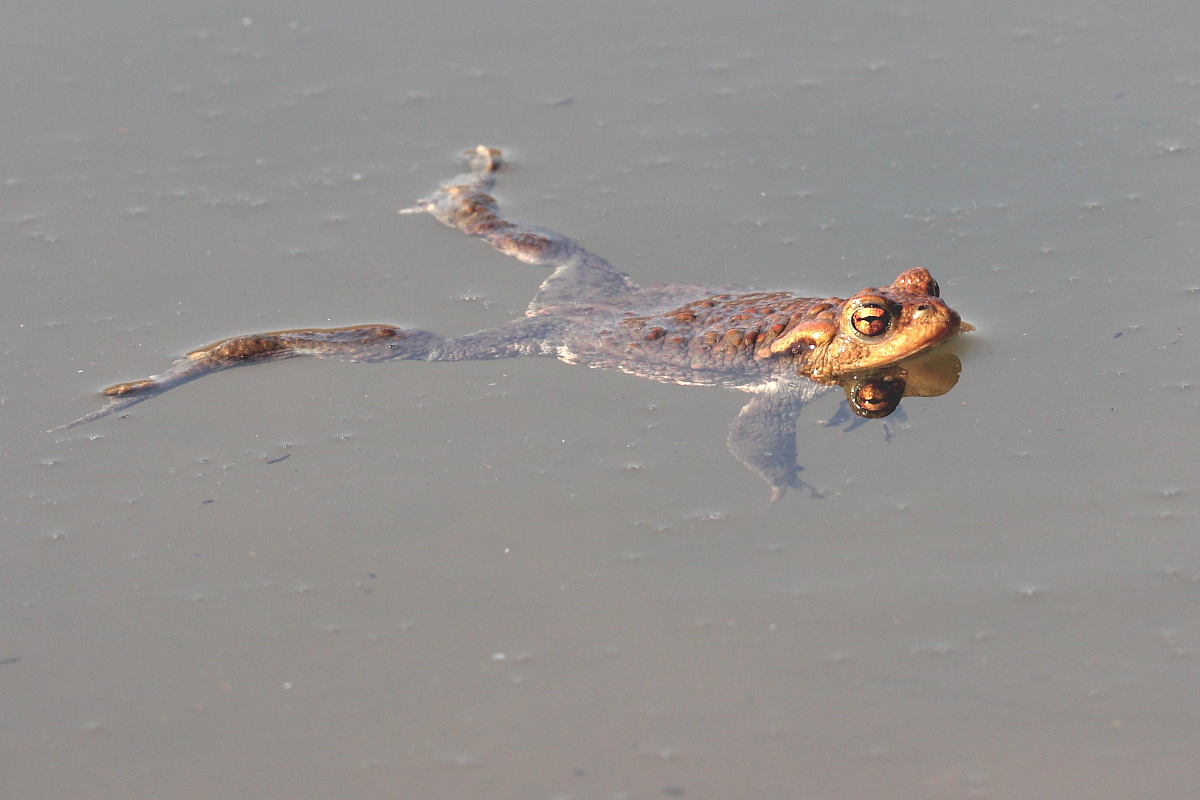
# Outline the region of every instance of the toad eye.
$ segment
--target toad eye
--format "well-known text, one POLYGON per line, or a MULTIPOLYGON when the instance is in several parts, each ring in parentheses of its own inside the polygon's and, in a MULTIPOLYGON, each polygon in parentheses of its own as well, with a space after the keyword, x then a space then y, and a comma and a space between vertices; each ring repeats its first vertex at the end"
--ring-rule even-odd
POLYGON ((891 315, 884 307, 877 305, 865 305, 854 310, 851 317, 851 324, 855 331, 863 336, 872 338, 877 337, 885 333, 889 326, 891 315))

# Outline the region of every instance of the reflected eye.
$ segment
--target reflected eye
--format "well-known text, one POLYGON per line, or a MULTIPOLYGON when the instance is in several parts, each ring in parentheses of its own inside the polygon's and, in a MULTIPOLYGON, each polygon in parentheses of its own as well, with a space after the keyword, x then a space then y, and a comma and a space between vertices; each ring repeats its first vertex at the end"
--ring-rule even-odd
POLYGON ((906 380, 899 376, 882 376, 859 381, 851 386, 847 386, 847 396, 851 409, 856 415, 870 419, 874 419, 886 417, 895 411, 904 395, 906 388, 906 380))
POLYGON ((851 323, 855 331, 864 337, 877 337, 886 332, 889 326, 890 314, 886 309, 878 305, 865 305, 853 311, 851 323))

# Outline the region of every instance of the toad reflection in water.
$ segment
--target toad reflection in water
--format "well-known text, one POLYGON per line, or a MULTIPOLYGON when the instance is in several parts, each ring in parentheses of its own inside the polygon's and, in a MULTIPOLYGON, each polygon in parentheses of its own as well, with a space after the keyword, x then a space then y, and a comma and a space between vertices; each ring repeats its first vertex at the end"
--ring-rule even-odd
POLYGON ((939 286, 925 268, 903 271, 888 287, 864 289, 848 299, 807 297, 787 292, 761 292, 729 287, 674 285, 643 288, 603 259, 560 234, 505 219, 490 194, 501 152, 481 146, 469 154, 472 170, 402 213, 428 213, 447 226, 481 239, 508 256, 553 269, 521 318, 451 340, 430 332, 381 324, 270 332, 232 337, 193 351, 159 375, 108 387, 108 405, 56 430, 73 427, 119 411, 198 376, 238 365, 297 356, 328 357, 360 362, 481 360, 523 356, 554 356, 568 363, 615 369, 659 381, 740 389, 754 395, 730 426, 729 445, 736 457, 771 484, 773 501, 789 487, 811 488, 799 481, 795 437, 796 414, 810 399, 837 384, 845 389, 851 410, 863 417, 887 417, 905 395, 934 396, 948 391, 956 382, 960 365, 956 357, 904 361, 972 328, 939 298, 939 286))

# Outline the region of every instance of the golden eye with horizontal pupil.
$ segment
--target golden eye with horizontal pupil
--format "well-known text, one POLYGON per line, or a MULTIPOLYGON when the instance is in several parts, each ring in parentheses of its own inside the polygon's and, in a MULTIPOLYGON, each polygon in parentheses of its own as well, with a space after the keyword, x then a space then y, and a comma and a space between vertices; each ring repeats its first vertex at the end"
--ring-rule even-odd
POLYGON ((851 324, 856 332, 867 337, 876 337, 886 332, 889 321, 889 313, 883 308, 876 305, 866 305, 852 311, 851 324))

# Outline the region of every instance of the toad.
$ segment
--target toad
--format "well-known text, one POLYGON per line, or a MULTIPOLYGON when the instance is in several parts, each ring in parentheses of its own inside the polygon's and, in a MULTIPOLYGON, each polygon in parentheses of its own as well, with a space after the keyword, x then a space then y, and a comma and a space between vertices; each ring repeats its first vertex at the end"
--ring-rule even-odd
POLYGON ((506 219, 489 193, 502 160, 499 150, 481 146, 468 154, 471 169, 402 214, 424 213, 519 260, 552 269, 521 317, 457 339, 386 324, 288 330, 236 336, 193 350, 159 375, 107 387, 107 405, 55 430, 66 429, 101 418, 202 375, 235 366, 298 356, 335 358, 358 362, 483 360, 523 356, 554 356, 567 363, 615 369, 658 381, 739 389, 755 395, 731 425, 729 443, 735 455, 770 484, 774 501, 789 487, 811 488, 799 481, 795 444, 795 419, 800 407, 829 386, 843 385, 854 413, 869 417, 890 414, 904 394, 936 394, 946 391, 955 379, 934 379, 918 391, 905 362, 971 328, 940 297, 938 284, 924 267, 905 270, 888 286, 864 289, 846 298, 695 285, 640 286, 600 257, 559 233, 506 219))

